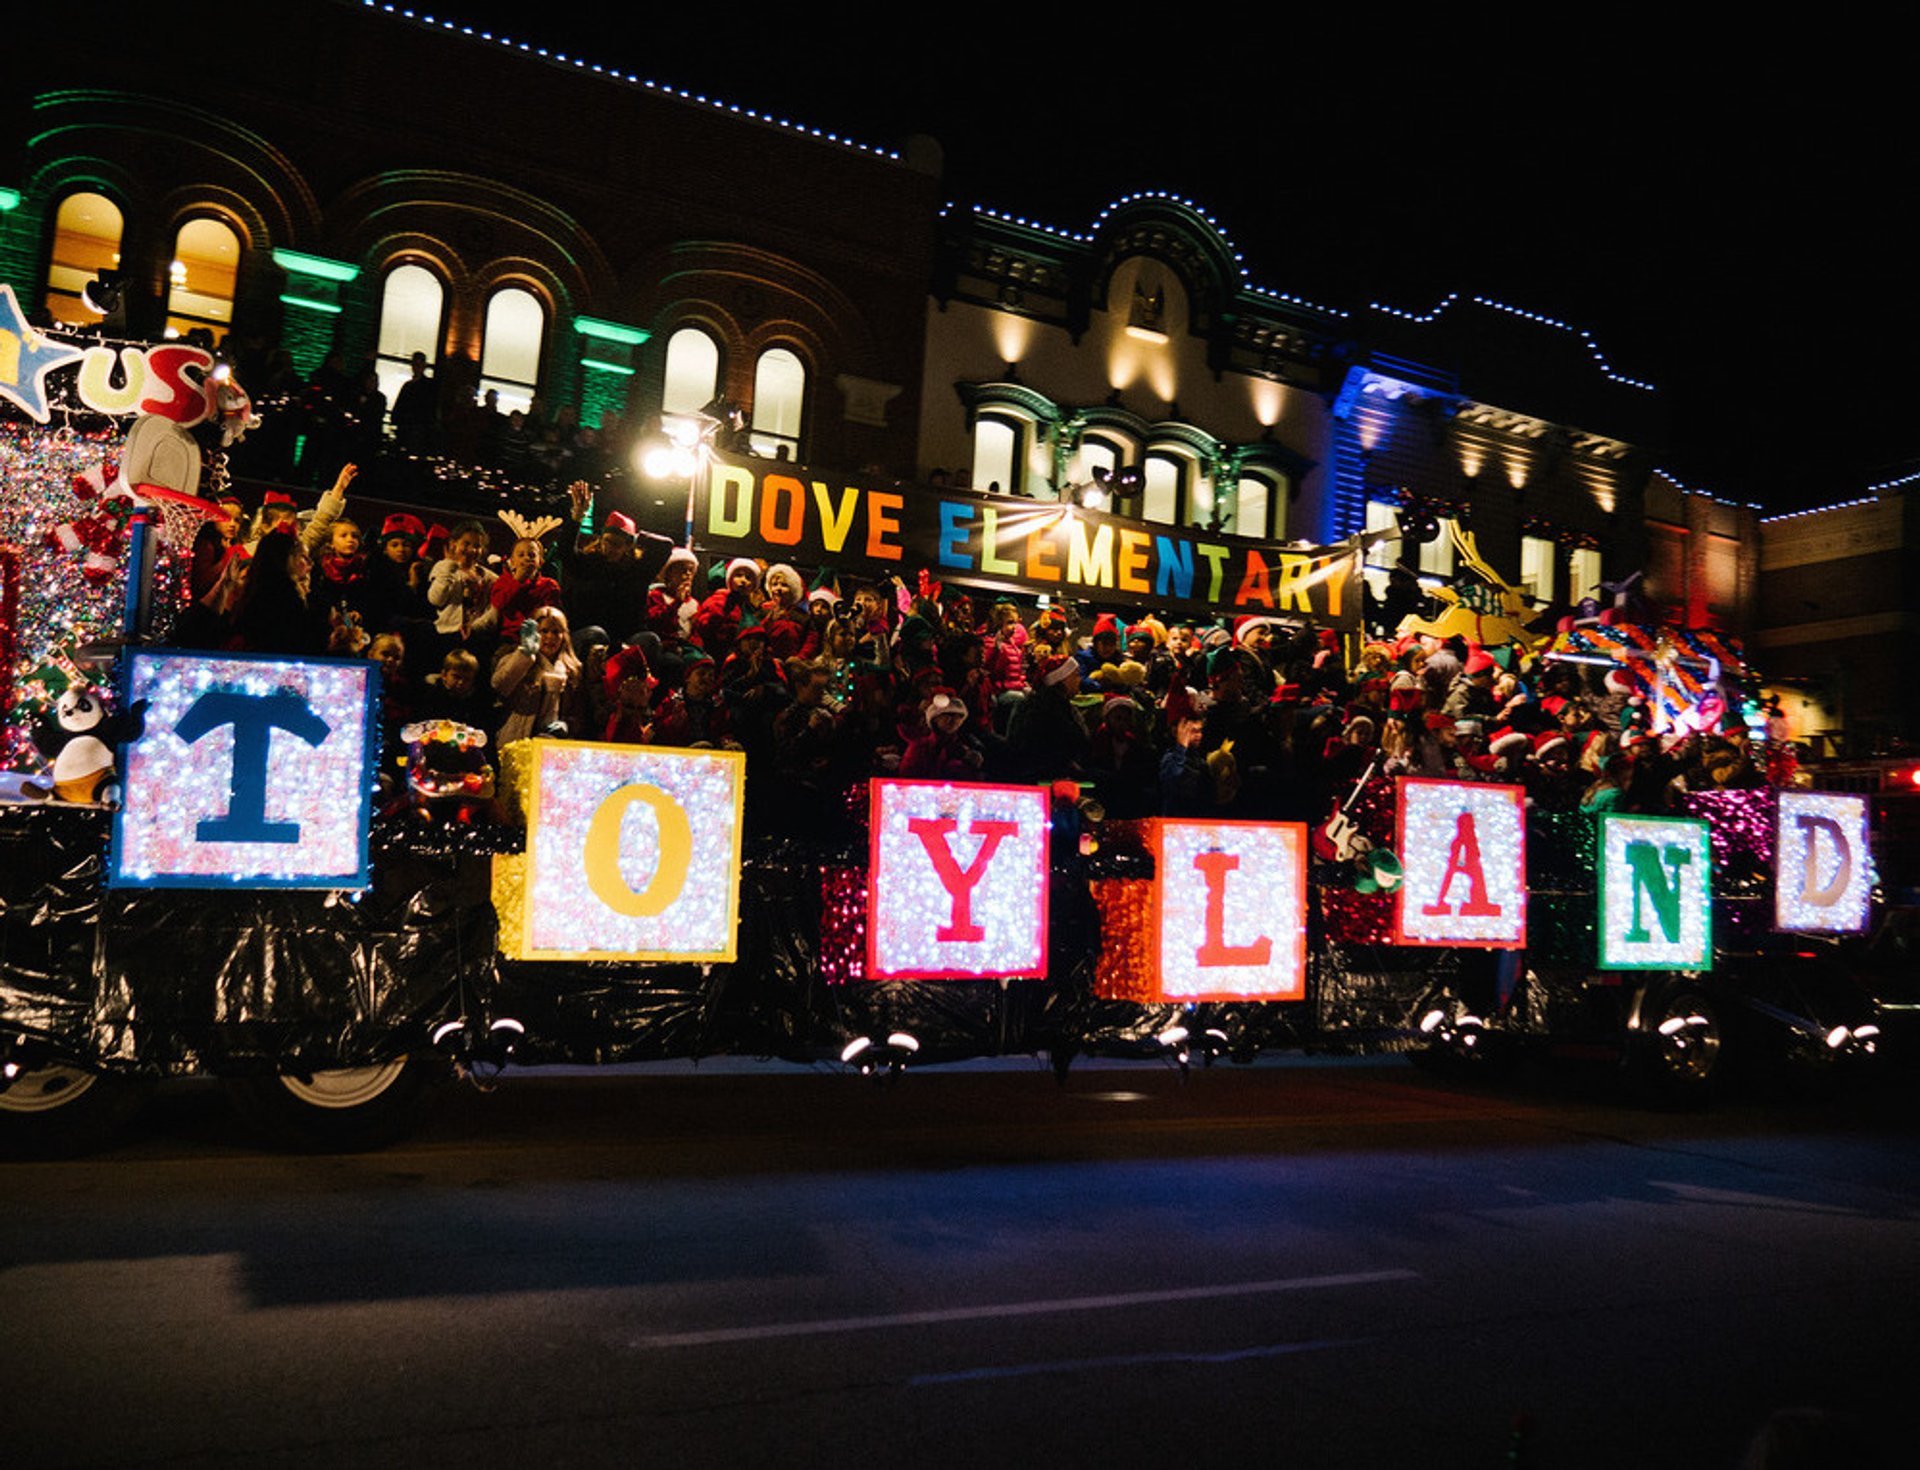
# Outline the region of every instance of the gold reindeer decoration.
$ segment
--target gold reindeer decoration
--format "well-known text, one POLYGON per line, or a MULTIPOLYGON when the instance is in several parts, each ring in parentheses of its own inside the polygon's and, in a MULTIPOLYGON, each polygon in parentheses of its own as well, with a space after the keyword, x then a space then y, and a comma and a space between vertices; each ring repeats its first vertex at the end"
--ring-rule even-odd
POLYGON ((1529 598, 1499 575, 1478 553, 1475 536, 1450 521, 1447 527, 1465 568, 1482 580, 1459 587, 1445 586, 1432 589, 1432 595, 1448 604, 1434 620, 1411 614, 1402 620, 1396 632, 1422 634, 1443 640, 1458 635, 1489 649, 1513 642, 1526 646, 1532 642, 1525 625, 1529 615, 1529 598))

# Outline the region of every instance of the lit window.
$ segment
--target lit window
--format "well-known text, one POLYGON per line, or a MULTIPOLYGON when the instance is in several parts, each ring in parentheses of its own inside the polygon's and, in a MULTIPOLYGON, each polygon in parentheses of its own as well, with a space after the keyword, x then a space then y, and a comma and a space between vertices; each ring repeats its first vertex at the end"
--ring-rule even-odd
POLYGON ((717 394, 719 377, 719 349, 713 338, 700 328, 686 327, 675 331, 667 342, 661 412, 668 414, 690 414, 704 410, 717 394))
POLYGON ((1243 474, 1238 481, 1231 531, 1236 535, 1265 539, 1278 539, 1280 529, 1275 525, 1274 508, 1276 485, 1271 480, 1259 475, 1243 474))
POLYGON ((1387 533, 1368 543, 1364 561, 1364 577, 1375 599, 1384 599, 1387 590, 1390 571, 1400 560, 1401 546, 1399 531, 1398 508, 1390 502, 1370 499, 1366 504, 1365 531, 1387 533))
POLYGON ((1022 487, 1018 471, 1023 459, 1023 436, 1020 425, 1010 419, 982 413, 976 420, 971 484, 973 489, 996 494, 1017 494, 1022 487))
POLYGON ((1419 571, 1425 575, 1447 578, 1454 572, 1455 550, 1452 535, 1453 520, 1447 517, 1437 517, 1438 532, 1433 539, 1422 544, 1419 549, 1419 571))
POLYGON ((1074 483, 1083 484, 1094 480, 1096 471, 1110 474, 1121 465, 1121 453, 1112 442, 1087 434, 1081 439, 1074 474, 1074 483))
POLYGON ((231 327, 241 243, 235 230, 220 220, 203 217, 186 221, 178 231, 170 264, 166 330, 168 336, 183 336, 196 329, 206 329, 218 344, 231 327))
POLYGON ((1144 491, 1142 497, 1141 519, 1170 524, 1177 522, 1186 468, 1184 461, 1159 452, 1149 452, 1143 462, 1144 491))
POLYGON ((1584 548, 1573 551, 1570 561, 1570 599, 1575 602, 1590 597, 1604 601, 1605 595, 1599 584, 1602 574, 1601 554, 1598 549, 1584 548))
POLYGON ((545 327, 545 313, 538 299, 522 288, 508 287, 495 292, 488 302, 482 350, 480 396, 491 390, 498 393, 498 410, 503 413, 527 409, 538 388, 545 327))
POLYGON ((806 384, 806 370, 797 356, 786 348, 772 348, 761 354, 756 364, 750 440, 752 451, 761 457, 798 459, 806 384))
POLYGON ((437 276, 417 264, 401 264, 388 273, 384 283, 377 349, 377 371, 380 389, 391 406, 401 386, 411 377, 410 360, 414 352, 423 353, 430 371, 437 367, 445 290, 437 276))
POLYGON ((96 326, 101 318, 82 303, 81 292, 98 272, 119 267, 123 214, 112 201, 97 193, 79 192, 66 196, 57 211, 46 289, 45 306, 51 317, 63 325, 96 326))
POLYGON ((1533 597, 1535 606, 1542 606, 1552 602, 1555 596, 1556 545, 1552 539, 1535 536, 1523 536, 1521 543, 1521 586, 1533 597))

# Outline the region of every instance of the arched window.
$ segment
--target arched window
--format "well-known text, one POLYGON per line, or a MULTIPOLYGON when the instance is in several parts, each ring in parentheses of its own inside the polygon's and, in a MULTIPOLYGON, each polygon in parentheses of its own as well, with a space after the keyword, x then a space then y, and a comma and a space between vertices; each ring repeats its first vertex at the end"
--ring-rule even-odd
POLYGON ((1236 535, 1266 539, 1279 539, 1279 528, 1275 514, 1276 484, 1266 476, 1244 471, 1239 477, 1230 529, 1236 535))
POLYGON ((120 208, 102 194, 84 191, 70 194, 61 203, 56 215, 46 286, 45 307, 56 323, 91 327, 101 318, 81 301, 81 293, 98 272, 119 267, 123 217, 120 208))
POLYGON ((1142 463, 1144 486, 1140 515, 1144 520, 1174 525, 1178 521, 1188 465, 1184 459, 1158 451, 1149 451, 1142 463))
POLYGON ((423 353, 430 371, 437 366, 441 339, 445 290, 439 278, 421 265, 406 263, 392 268, 383 282, 376 363, 379 386, 391 406, 400 388, 411 376, 410 363, 413 352, 423 353))
POLYGON ((1077 485, 1094 481, 1096 470, 1110 474, 1124 463, 1123 452, 1120 446, 1110 439, 1089 433, 1082 436, 1073 472, 1073 481, 1077 485))
POLYGON ((761 354, 756 364, 750 442, 753 452, 764 457, 798 459, 806 388, 806 369, 797 356, 787 348, 771 348, 761 354))
POLYGON ((207 330, 218 344, 231 328, 241 248, 240 237, 232 227, 217 218, 201 217, 184 221, 177 233, 169 269, 166 336, 184 336, 197 329, 207 330))
POLYGON ((661 409, 663 414, 686 414, 702 411, 718 393, 720 359, 718 345, 708 333, 698 327, 683 327, 673 333, 667 342, 661 409))
POLYGON ((981 413, 975 420, 974 451, 970 482, 972 488, 984 493, 1017 494, 1023 490, 1022 468, 1025 460, 1026 444, 1025 426, 1018 420, 1001 414, 981 413))
POLYGON ((488 302, 482 351, 480 395, 492 389, 498 392, 498 408, 501 413, 527 409, 538 387, 545 329, 545 312, 536 296, 520 287, 507 287, 495 292, 488 302))

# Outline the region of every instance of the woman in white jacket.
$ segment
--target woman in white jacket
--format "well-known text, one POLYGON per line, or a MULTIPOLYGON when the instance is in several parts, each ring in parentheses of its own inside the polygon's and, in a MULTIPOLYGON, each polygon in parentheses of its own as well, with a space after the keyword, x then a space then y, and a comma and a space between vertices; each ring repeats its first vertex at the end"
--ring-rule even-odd
POLYGON ((567 620, 562 610, 551 606, 539 609, 524 621, 518 643, 500 650, 493 669, 492 686, 508 713, 498 732, 497 748, 516 740, 542 734, 586 736, 586 706, 582 663, 574 653, 567 620))

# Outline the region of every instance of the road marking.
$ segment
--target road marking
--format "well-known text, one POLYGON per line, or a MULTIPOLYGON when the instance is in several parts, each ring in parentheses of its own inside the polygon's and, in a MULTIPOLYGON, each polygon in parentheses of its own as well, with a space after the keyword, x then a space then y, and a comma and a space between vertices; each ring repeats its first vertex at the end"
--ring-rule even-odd
POLYGON ((1076 1372, 1150 1365, 1188 1364, 1221 1365, 1353 1345, 1370 1339, 1329 1339, 1264 1345, 1212 1353, 1171 1351, 1100 1358, 1075 1359, 981 1368, 915 1376, 907 1380, 908 1386, 930 1386, 1067 1372, 1076 1372))
POLYGON ((1002 1303, 867 1316, 789 1322, 654 1335, 633 1340, 635 1349, 666 1349, 971 1321, 1002 1319, 1374 1284, 1418 1279, 1420 1273, 1404 1269, 1382 1270, 1069 1298, 1002 1303))

